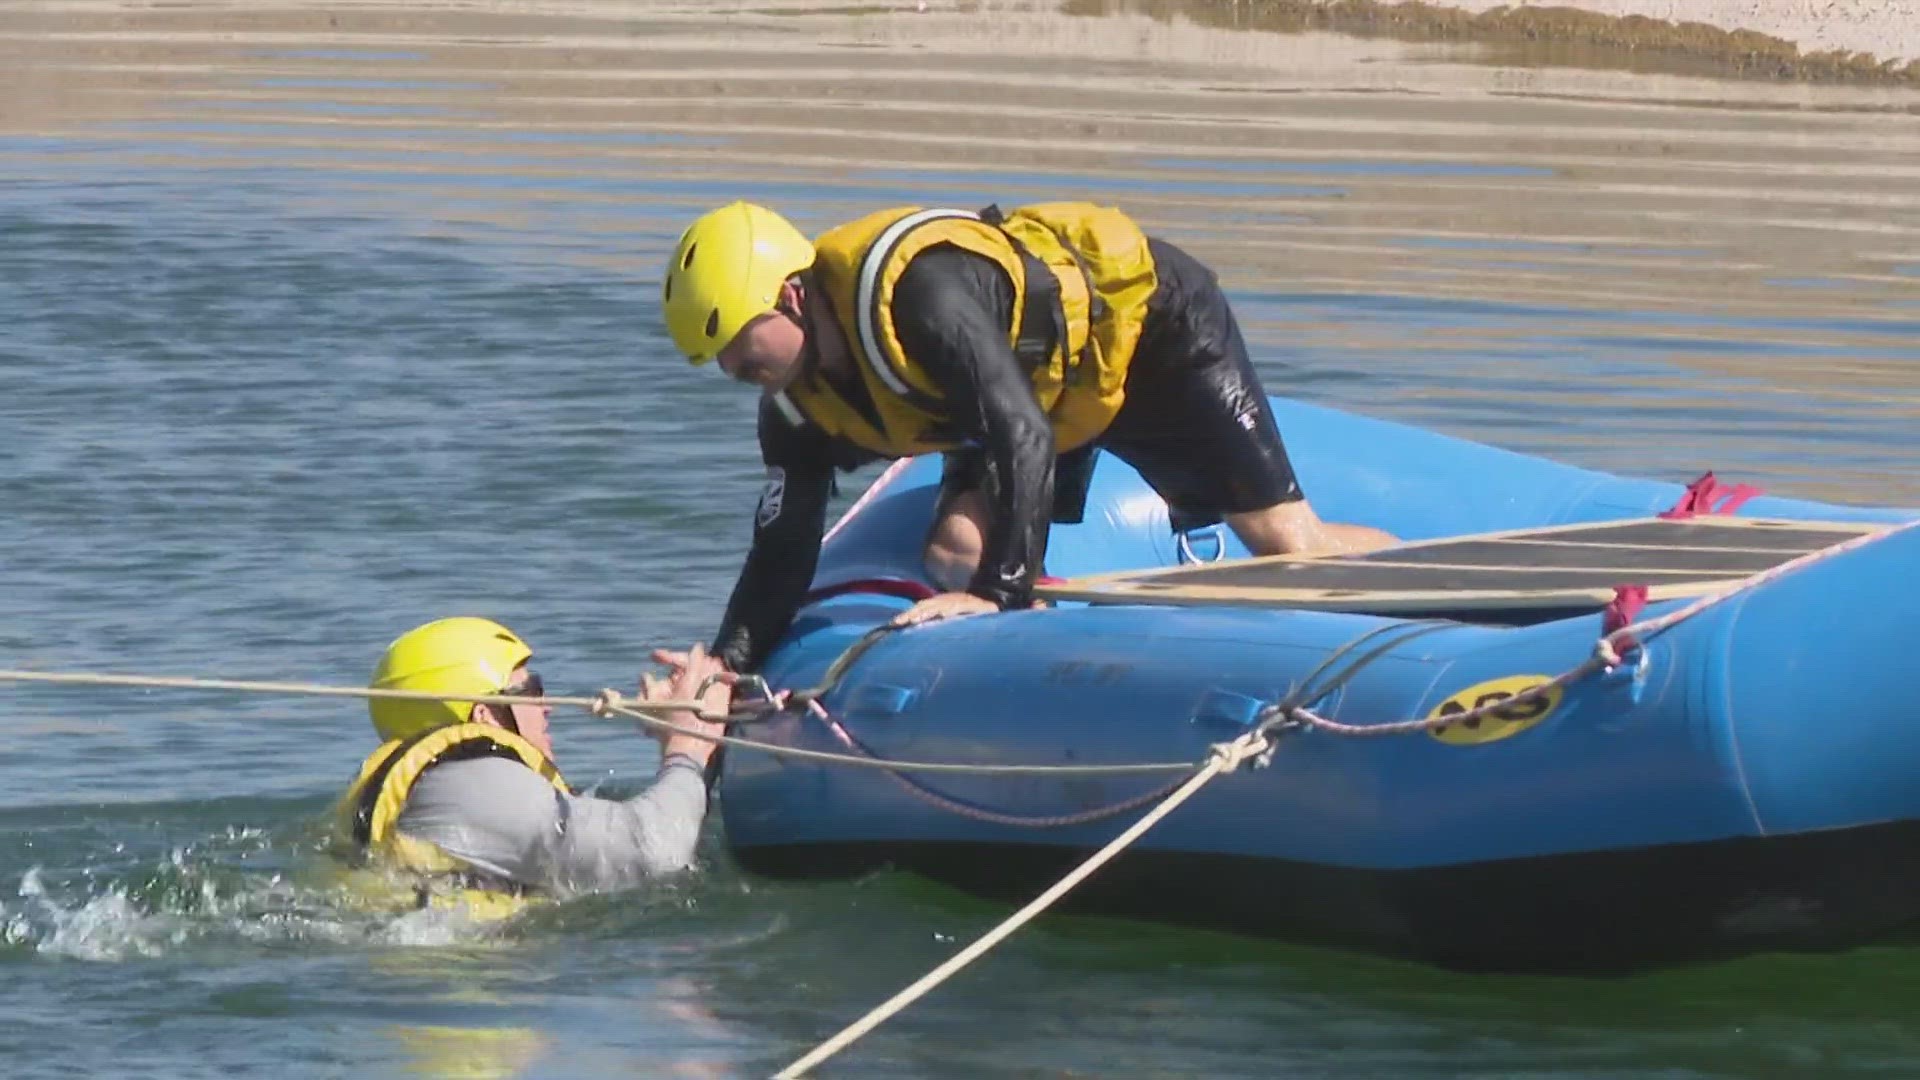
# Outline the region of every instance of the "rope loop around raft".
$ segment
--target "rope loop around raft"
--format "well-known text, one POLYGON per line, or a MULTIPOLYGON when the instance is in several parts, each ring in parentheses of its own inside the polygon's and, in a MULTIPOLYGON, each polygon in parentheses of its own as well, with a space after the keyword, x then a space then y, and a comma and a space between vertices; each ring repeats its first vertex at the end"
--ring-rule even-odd
MULTIPOLYGON (((847 750, 874 761, 893 781, 917 799, 951 814, 989 824, 1028 829, 1060 829, 1096 823, 1156 803, 1180 787, 1188 777, 1177 777, 1160 786, 1104 805, 1064 814, 1050 815, 1014 814, 982 807, 933 789, 905 774, 904 770, 885 768, 884 760, 870 751, 820 704, 819 699, 845 671, 849 656, 864 652, 898 627, 882 626, 870 631, 834 665, 821 687, 805 692, 808 709, 847 750)), ((1412 623, 1387 623, 1361 634, 1332 651, 1278 703, 1262 713, 1263 718, 1287 715, 1294 706, 1320 700, 1344 685, 1375 660, 1413 638, 1458 625, 1448 620, 1420 620, 1412 623), (1395 634, 1392 640, 1358 656, 1344 670, 1324 683, 1318 680, 1363 644, 1395 634)), ((1256 755, 1258 768, 1267 766, 1277 746, 1268 740, 1256 755)), ((1212 744, 1208 758, 1181 771, 1197 772, 1229 743, 1212 744)), ((1281 725, 1259 725, 1252 733, 1263 739, 1281 725)))

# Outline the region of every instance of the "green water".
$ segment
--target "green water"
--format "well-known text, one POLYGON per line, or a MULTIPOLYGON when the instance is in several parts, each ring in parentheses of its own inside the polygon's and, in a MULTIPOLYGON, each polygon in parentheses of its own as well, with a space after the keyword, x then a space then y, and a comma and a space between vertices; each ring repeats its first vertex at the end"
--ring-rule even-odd
MULTIPOLYGON (((1086 194, 1122 202, 1222 267, 1273 390, 1600 467, 1685 481, 1705 468, 1780 492, 1880 503, 1920 503, 1915 461, 1920 351, 1920 137, 1911 92, 1825 90, 1472 68, 1425 56, 1360 62, 1330 38, 1294 73, 1294 39, 1148 37, 1146 71, 1092 63, 1080 88, 1020 89, 1039 64, 982 59, 965 23, 843 13, 716 26, 682 10, 654 33, 632 25, 390 24, 360 12, 254 40, 161 12, 123 23, 22 22, 10 44, 15 110, 0 153, 0 666, 360 683, 395 632, 449 612, 489 613, 528 636, 556 693, 631 686, 650 647, 708 636, 743 551, 759 479, 750 394, 672 359, 653 310, 658 264, 688 214, 735 195, 773 201, 809 225, 888 203, 1086 194), (731 73, 711 65, 721 30, 764 45, 760 67, 731 73), (706 70, 692 90, 661 72, 706 70)), ((634 893, 571 900, 499 928, 436 913, 386 917, 345 904, 317 857, 324 809, 372 743, 362 711, 333 701, 192 692, 0 686, 12 747, 0 760, 0 1068, 4 1076, 750 1076, 770 1073, 938 962, 1007 912, 899 874, 804 886, 749 878, 730 867, 716 818, 696 876, 634 893)), ((1126 922, 1044 919, 824 1069, 839 1076, 1783 1077, 1920 1075, 1920 954, 1899 941, 1833 956, 1762 957, 1610 980, 1467 976, 1378 959, 1126 922)), ((575 784, 628 793, 652 771, 654 744, 621 726, 558 716, 559 760, 575 784)), ((1034 24, 1060 36, 1108 31, 1059 20, 1034 24)))

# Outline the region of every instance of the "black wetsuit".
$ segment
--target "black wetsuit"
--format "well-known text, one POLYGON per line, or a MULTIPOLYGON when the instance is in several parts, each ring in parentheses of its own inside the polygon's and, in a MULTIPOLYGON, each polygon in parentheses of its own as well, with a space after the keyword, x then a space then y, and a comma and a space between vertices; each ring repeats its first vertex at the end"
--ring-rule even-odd
MULTIPOLYGON (((939 505, 973 489, 984 492, 993 510, 981 562, 967 590, 1007 608, 1027 606, 1046 551, 1050 521, 1079 521, 1096 450, 1111 451, 1140 473, 1175 513, 1178 528, 1191 528, 1302 497, 1272 413, 1226 298, 1211 270, 1170 243, 1149 238, 1158 278, 1127 378, 1125 403, 1108 428, 1090 444, 1056 458, 1051 428, 1007 339, 1013 308, 1013 285, 997 262, 954 246, 938 245, 915 256, 896 283, 891 310, 902 347, 941 388, 954 426, 969 442, 947 454, 939 505)), ((852 470, 875 457, 810 426, 795 426, 769 400, 761 406, 757 432, 769 479, 756 513, 752 545, 712 648, 735 671, 753 671, 767 656, 803 600, 813 578, 835 469, 852 470)), ((839 392, 859 395, 851 382, 839 392)))

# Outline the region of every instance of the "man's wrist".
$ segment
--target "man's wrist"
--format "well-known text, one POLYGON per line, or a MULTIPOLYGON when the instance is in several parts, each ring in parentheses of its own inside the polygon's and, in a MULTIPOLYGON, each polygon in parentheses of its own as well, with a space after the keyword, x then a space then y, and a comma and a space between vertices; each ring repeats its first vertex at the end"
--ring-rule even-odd
POLYGON ((1004 577, 981 569, 968 584, 965 592, 980 599, 987 601, 1004 610, 1015 606, 1025 606, 1016 602, 1016 591, 1004 577))
POLYGON ((714 752, 716 744, 683 736, 676 735, 669 738, 662 750, 663 765, 669 758, 679 757, 687 759, 699 768, 704 768, 714 752))
POLYGON ((1003 611, 1027 607, 1024 595, 1008 589, 1003 585, 968 588, 969 594, 986 601, 1003 611))

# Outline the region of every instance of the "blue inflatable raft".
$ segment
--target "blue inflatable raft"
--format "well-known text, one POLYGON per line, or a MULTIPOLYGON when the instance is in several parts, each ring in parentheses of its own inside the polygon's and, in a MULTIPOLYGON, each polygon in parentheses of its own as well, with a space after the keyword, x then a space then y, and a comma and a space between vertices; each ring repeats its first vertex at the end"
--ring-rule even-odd
MULTIPOLYGON (((1081 909, 1337 943, 1469 967, 1609 968, 1762 949, 1844 947, 1920 915, 1920 740, 1903 650, 1920 638, 1920 612, 1899 591, 1920 558, 1920 531, 1892 527, 1913 513, 1758 496, 1728 516, 1660 521, 1685 493, 1679 484, 1618 477, 1279 398, 1273 404, 1304 486, 1323 517, 1381 526, 1408 541, 1634 521, 1479 542, 1516 544, 1503 570, 1460 570, 1443 545, 1417 544, 1388 561, 1441 564, 1415 581, 1275 580, 1223 528, 1176 536, 1163 503, 1117 458, 1100 456, 1084 522, 1054 526, 1046 571, 1066 583, 1052 608, 942 622, 878 637, 839 671, 821 701, 843 734, 804 710, 786 711, 737 733, 779 744, 898 760, 1037 765, 1199 762, 1288 699, 1349 726, 1442 716, 1490 703, 1581 664, 1600 635, 1606 592, 1566 576, 1563 537, 1609 568, 1607 584, 1652 586, 1651 617, 1677 608, 1701 588, 1662 591, 1662 581, 1735 582, 1749 572, 1866 532, 1874 535, 1714 606, 1645 641, 1623 664, 1482 722, 1372 739, 1315 730, 1285 731, 1267 765, 1222 775, 1069 897, 1081 909), (1732 560, 1695 575, 1665 567, 1701 559, 1732 560), (1607 533, 1653 526, 1657 540, 1607 533)), ((747 870, 774 875, 836 875, 892 864, 995 897, 1027 899, 1135 819, 1179 775, 911 775, 810 763, 731 748, 719 791, 730 849, 747 870)), ((919 558, 941 466, 927 457, 889 473, 828 537, 809 602, 764 670, 774 687, 815 687, 843 654, 927 585, 919 558)))

